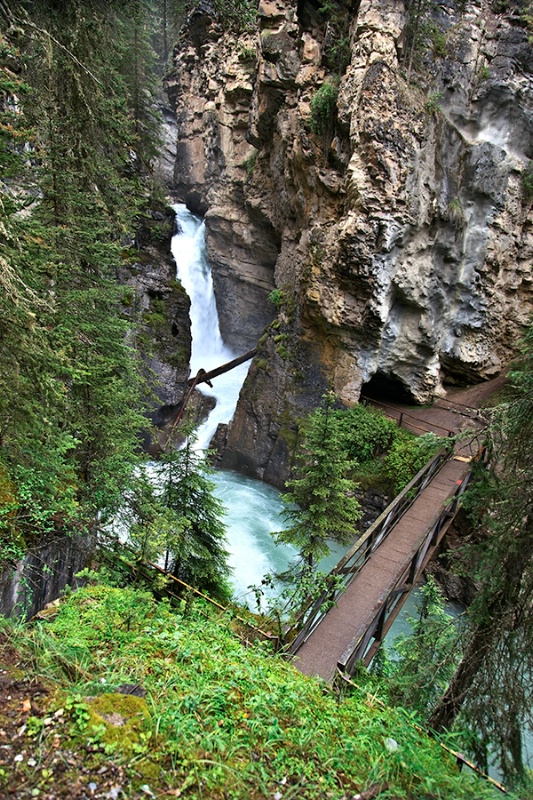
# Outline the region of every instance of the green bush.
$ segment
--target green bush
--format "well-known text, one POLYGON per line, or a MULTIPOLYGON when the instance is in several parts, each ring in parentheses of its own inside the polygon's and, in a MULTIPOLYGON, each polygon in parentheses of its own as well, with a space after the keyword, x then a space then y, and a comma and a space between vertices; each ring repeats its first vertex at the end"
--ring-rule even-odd
POLYGON ((392 484, 395 493, 399 493, 439 449, 443 443, 443 439, 431 433, 418 437, 402 429, 397 429, 397 433, 392 445, 383 462, 383 474, 392 484))
POLYGON ((367 462, 379 456, 390 447, 397 433, 397 427, 395 422, 387 418, 380 410, 361 405, 360 405, 345 411, 337 411, 336 416, 343 442, 348 454, 360 464, 367 462))
POLYGON ((424 108, 425 112, 430 116, 440 113, 441 109, 440 102, 442 95, 441 91, 431 92, 427 99, 424 108))
POLYGON ((336 106, 338 95, 338 86, 336 82, 328 81, 321 86, 311 100, 311 115, 310 126, 312 131, 320 135, 326 135, 332 130, 335 122, 336 114, 336 106))
POLYGON ((269 293, 268 298, 275 307, 279 309, 282 303, 283 298, 282 289, 276 288, 269 293))

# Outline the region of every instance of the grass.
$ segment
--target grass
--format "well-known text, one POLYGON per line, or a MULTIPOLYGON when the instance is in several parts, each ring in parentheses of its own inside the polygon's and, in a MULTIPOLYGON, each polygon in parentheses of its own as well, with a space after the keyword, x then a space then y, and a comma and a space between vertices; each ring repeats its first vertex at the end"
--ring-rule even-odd
MULTIPOLYGON (((151 796, 199 798, 278 798, 348 798, 378 782, 384 786, 379 798, 491 798, 490 789, 472 776, 462 775, 435 742, 413 728, 408 712, 382 708, 366 695, 342 696, 321 682, 301 675, 294 667, 259 643, 246 649, 231 632, 226 617, 221 617, 199 602, 175 612, 164 602, 157 604, 148 593, 99 585, 82 589, 63 600, 54 619, 25 626, 3 622, 4 633, 16 646, 29 674, 52 688, 44 722, 27 725, 25 748, 46 748, 47 737, 56 742, 60 720, 62 736, 90 752, 95 774, 104 767, 122 769, 122 789, 125 797, 151 796), (100 706, 108 708, 119 686, 137 684, 145 691, 146 710, 139 728, 124 726, 124 741, 106 735, 106 722, 96 721, 90 704, 100 697, 100 706)), ((0 786, 9 785, 10 775, 0 776, 0 786)))

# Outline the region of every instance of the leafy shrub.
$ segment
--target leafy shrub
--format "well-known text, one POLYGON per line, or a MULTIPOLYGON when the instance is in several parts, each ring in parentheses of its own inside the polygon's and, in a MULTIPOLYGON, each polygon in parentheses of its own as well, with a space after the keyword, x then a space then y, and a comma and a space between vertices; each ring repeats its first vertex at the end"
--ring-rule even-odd
POLYGON ((319 88, 311 101, 311 114, 310 127, 313 132, 322 135, 328 134, 332 129, 334 125, 336 116, 336 106, 338 95, 338 86, 336 82, 328 81, 319 88))
POLYGON ((431 93, 428 97, 425 104, 424 109, 426 113, 430 116, 440 113, 441 109, 440 102, 442 96, 442 92, 437 91, 431 93))
POLYGON ((282 303, 283 297, 281 289, 277 288, 269 292, 268 298, 275 307, 279 309, 282 303))
POLYGON ((355 459, 360 464, 377 457, 390 447, 397 433, 397 427, 395 422, 387 418, 380 410, 361 405, 345 411, 337 411, 336 415, 343 444, 351 458, 355 459))
POLYGON ((250 156, 246 158, 242 165, 246 171, 246 177, 249 178, 251 177, 254 171, 257 160, 257 155, 258 155, 257 151, 253 151, 250 156))
POLYGON ((461 227, 465 222, 465 215, 460 198, 456 197, 449 202, 448 209, 448 214, 450 222, 456 227, 461 227))
POLYGON ((431 433, 417 437, 402 429, 398 429, 397 434, 388 453, 384 459, 383 468, 384 474, 392 483, 395 493, 399 493, 438 450, 443 445, 443 439, 431 433))

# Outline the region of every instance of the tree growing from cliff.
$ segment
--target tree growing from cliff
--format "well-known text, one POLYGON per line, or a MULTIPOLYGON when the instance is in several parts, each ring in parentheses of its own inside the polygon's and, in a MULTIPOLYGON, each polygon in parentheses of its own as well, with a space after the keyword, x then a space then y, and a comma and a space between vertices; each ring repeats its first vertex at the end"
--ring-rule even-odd
POLYGON ((518 781, 525 775, 522 751, 522 731, 533 726, 533 604, 533 433, 533 326, 525 336, 523 357, 519 369, 511 375, 514 398, 495 412, 490 432, 491 468, 477 485, 473 499, 473 511, 478 521, 478 543, 470 548, 466 555, 480 589, 469 611, 470 629, 467 643, 461 662, 444 695, 431 714, 430 725, 438 731, 451 727, 456 718, 473 733, 477 760, 486 767, 491 755, 496 757, 509 780, 518 781))
POLYGON ((406 0, 406 13, 404 61, 407 67, 407 75, 410 76, 413 69, 422 69, 424 56, 429 53, 434 57, 442 57, 446 55, 446 40, 445 33, 433 19, 433 13, 438 10, 438 4, 433 0, 406 0))
POLYGON ((357 535, 357 523, 362 515, 362 509, 354 493, 357 487, 349 477, 356 464, 343 447, 337 419, 333 412, 334 394, 325 394, 323 406, 310 415, 308 426, 301 452, 298 456, 296 470, 297 477, 287 482, 288 492, 284 497, 287 507, 284 512, 289 527, 275 534, 276 541, 292 544, 298 548, 302 560, 309 566, 315 566, 318 561, 329 553, 328 540, 345 545, 352 543, 357 535))

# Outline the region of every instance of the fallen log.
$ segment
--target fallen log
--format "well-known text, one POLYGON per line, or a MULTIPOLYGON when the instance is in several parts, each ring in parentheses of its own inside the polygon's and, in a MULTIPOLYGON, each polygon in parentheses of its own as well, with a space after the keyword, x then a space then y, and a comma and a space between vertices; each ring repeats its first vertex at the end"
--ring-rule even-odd
POLYGON ((210 380, 221 375, 247 361, 254 357, 257 352, 257 348, 255 348, 242 355, 214 369, 207 372, 201 369, 196 376, 189 379, 187 384, 192 387, 204 382, 209 383, 210 380))

